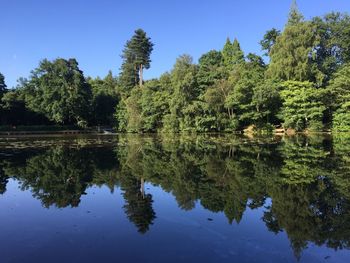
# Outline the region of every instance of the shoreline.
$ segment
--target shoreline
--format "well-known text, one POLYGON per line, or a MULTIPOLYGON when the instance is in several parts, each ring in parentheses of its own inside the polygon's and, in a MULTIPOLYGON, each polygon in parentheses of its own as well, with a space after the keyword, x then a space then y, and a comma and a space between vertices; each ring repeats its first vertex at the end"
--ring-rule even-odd
POLYGON ((211 132, 195 133, 197 132, 191 133, 187 132, 171 133, 156 132, 152 133, 139 133, 117 132, 115 133, 111 132, 105 133, 92 130, 72 130, 52 131, 48 131, 43 130, 39 131, 4 131, 0 132, 0 137, 6 138, 11 137, 24 137, 53 136, 64 136, 87 135, 104 136, 108 135, 110 136, 114 135, 127 134, 137 134, 141 135, 152 134, 173 134, 171 135, 178 134, 202 134, 231 135, 235 135, 256 136, 282 136, 292 137, 298 135, 302 135, 306 136, 313 135, 322 135, 345 134, 350 134, 350 132, 343 132, 321 131, 312 131, 314 132, 307 131, 291 133, 291 134, 284 132, 278 132, 264 133, 260 134, 259 132, 255 133, 246 132, 242 131, 228 132, 211 132))

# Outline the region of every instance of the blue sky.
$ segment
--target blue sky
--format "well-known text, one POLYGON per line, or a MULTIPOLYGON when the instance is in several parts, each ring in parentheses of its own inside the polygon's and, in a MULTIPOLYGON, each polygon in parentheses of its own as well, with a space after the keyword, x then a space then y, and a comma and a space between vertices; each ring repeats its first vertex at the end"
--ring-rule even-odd
MULTIPOLYGON (((75 57, 86 76, 105 76, 110 68, 116 75, 119 71, 121 60, 120 56, 125 42, 132 36, 134 29, 143 28, 152 39, 155 44, 151 67, 145 74, 146 78, 158 77, 162 73, 171 69, 177 57, 185 53, 192 55, 195 61, 204 53, 212 49, 221 49, 227 37, 238 39, 244 51, 261 54, 259 43, 266 30, 273 27, 283 29, 292 0, 142 0, 123 1, 113 0, 0 0, 0 33, 1 37, 0 46, 0 70, 5 76, 7 85, 11 87, 16 85, 16 80, 20 77, 28 77, 31 70, 38 66, 39 61, 44 58, 53 59, 59 57, 67 58, 75 57)), ((330 11, 350 12, 350 0, 298 0, 299 8, 306 18, 324 14, 330 11)))

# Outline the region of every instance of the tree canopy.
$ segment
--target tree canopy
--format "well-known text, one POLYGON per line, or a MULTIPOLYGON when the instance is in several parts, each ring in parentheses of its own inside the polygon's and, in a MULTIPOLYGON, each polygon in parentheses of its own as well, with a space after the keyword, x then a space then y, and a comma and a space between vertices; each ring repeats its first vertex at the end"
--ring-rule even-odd
POLYGON ((74 59, 64 60, 66 59, 57 59, 51 62, 46 59, 40 62, 39 67, 32 71, 30 78, 24 82, 22 87, 27 107, 31 110, 35 112, 41 113, 49 119, 58 123, 67 124, 77 124, 82 126, 86 126, 91 102, 91 91, 90 87, 86 81, 82 71, 79 69, 77 61, 74 59))

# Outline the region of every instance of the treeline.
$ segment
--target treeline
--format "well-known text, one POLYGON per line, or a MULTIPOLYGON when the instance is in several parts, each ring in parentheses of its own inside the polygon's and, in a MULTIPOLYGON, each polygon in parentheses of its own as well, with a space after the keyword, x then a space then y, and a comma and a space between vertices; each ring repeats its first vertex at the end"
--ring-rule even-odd
POLYGON ((0 78, 1 100, 1 124, 75 124, 83 127, 95 125, 112 125, 120 132, 200 132, 241 130, 249 126, 256 130, 270 131, 276 126, 281 126, 299 131, 320 131, 324 130, 343 131, 350 131, 350 15, 339 13, 330 13, 322 17, 315 17, 310 20, 305 20, 295 4, 291 8, 288 20, 283 31, 272 29, 267 31, 260 43, 267 59, 251 53, 244 54, 237 39, 228 39, 221 50, 212 50, 200 57, 197 65, 189 55, 182 55, 177 59, 173 69, 156 79, 143 81, 143 71, 151 66, 150 56, 153 49, 153 43, 143 30, 136 30, 134 35, 126 44, 122 56, 123 62, 119 76, 113 76, 111 72, 103 79, 97 78, 85 78, 75 59, 50 61, 44 60, 31 74, 29 78, 20 80, 18 87, 13 90, 7 90, 2 77, 0 78))
POLYGON ((84 77, 83 72, 79 69, 77 61, 74 59, 65 60, 60 58, 53 61, 43 60, 37 69, 33 70, 29 79, 20 79, 17 87, 11 90, 7 90, 4 81, 2 83, 1 98, 0 117, 1 125, 9 125, 13 126, 22 125, 75 125, 86 128, 89 125, 111 125, 115 123, 113 115, 119 98, 116 88, 117 79, 113 77, 111 72, 103 79, 98 78, 94 79, 84 77))

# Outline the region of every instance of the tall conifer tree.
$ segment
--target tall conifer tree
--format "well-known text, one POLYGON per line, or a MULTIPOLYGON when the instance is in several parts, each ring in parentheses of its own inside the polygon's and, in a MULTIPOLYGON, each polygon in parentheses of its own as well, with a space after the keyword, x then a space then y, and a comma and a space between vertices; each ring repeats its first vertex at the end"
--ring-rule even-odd
POLYGON ((232 70, 235 66, 236 65, 241 63, 244 62, 244 54, 237 39, 236 39, 231 43, 229 38, 227 38, 227 40, 222 51, 223 58, 225 66, 227 69, 232 70))
POLYGON ((143 73, 144 69, 149 69, 151 61, 150 56, 153 50, 153 44, 150 39, 142 29, 136 29, 135 33, 131 39, 127 42, 123 51, 122 57, 124 61, 122 65, 122 74, 121 78, 125 81, 127 86, 136 85, 138 81, 141 87, 143 83, 143 73))

